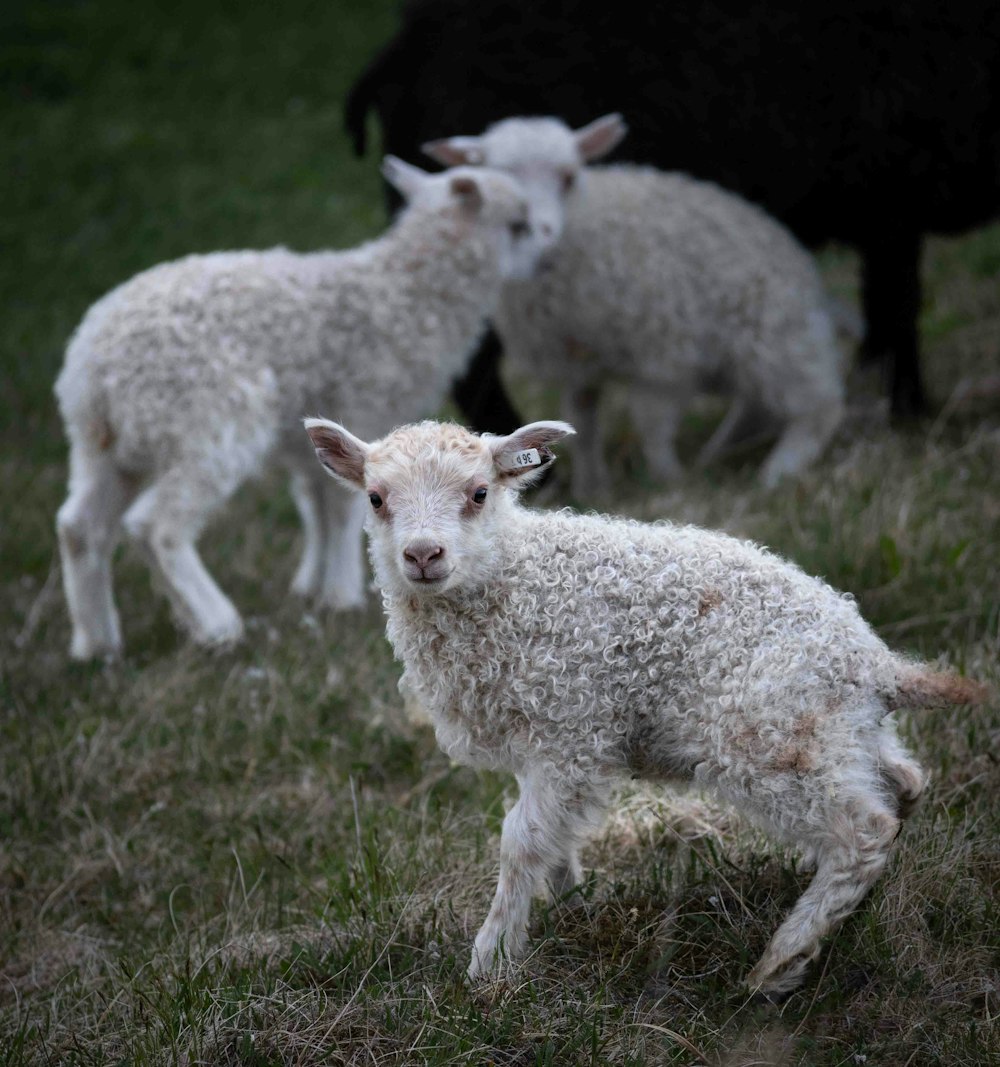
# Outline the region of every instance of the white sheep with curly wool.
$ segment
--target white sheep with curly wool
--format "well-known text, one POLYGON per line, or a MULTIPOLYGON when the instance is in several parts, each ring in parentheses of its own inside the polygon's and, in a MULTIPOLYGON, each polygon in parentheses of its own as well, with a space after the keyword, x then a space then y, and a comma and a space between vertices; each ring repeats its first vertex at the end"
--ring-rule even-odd
POLYGON ((475 941, 470 976, 501 972, 524 954, 531 896, 544 880, 560 895, 581 881, 579 849, 606 809, 615 783, 631 777, 684 782, 713 790, 782 843, 799 847, 816 865, 815 877, 746 980, 771 995, 795 988, 824 937, 855 907, 884 868, 892 843, 925 786, 927 776, 900 742, 891 713, 896 707, 972 700, 980 694, 975 684, 906 660, 888 649, 861 617, 853 600, 756 545, 694 527, 523 508, 517 492, 553 459, 552 444, 574 430, 562 422, 538 422, 503 437, 478 436, 455 425, 426 422, 401 428, 369 444, 332 421, 307 419, 307 429, 322 466, 368 501, 370 550, 387 617, 387 635, 405 669, 404 680, 430 715, 441 747, 459 763, 515 773, 521 794, 502 824, 499 883, 492 908, 475 941))
POLYGON ((530 273, 538 256, 523 190, 509 175, 464 167, 434 176, 388 156, 382 171, 409 202, 387 234, 352 250, 297 254, 282 248, 191 256, 141 273, 93 304, 74 334, 55 388, 70 444, 70 493, 57 518, 65 590, 73 627, 71 654, 77 658, 117 655, 123 643, 112 592, 111 559, 122 522, 159 577, 184 628, 202 645, 226 644, 241 637, 241 615, 205 568, 195 545, 209 518, 247 478, 276 463, 287 469, 304 528, 305 546, 291 589, 338 610, 364 601, 363 509, 319 472, 296 424, 303 414, 320 408, 347 415, 364 433, 381 434, 402 421, 433 414, 443 402, 453 379, 464 369, 507 280, 530 273))
POLYGON ((832 307, 813 259, 786 228, 755 205, 712 183, 640 165, 586 166, 616 146, 627 133, 622 117, 613 113, 574 131, 555 118, 511 118, 493 125, 481 136, 450 137, 422 146, 441 163, 491 166, 517 177, 528 192, 533 226, 550 246, 545 270, 529 283, 510 283, 493 319, 512 367, 521 374, 561 388, 565 415, 582 430, 581 455, 572 472, 573 492, 579 500, 606 495, 612 487, 602 448, 600 400, 609 383, 623 383, 650 473, 667 482, 682 474, 674 442, 683 415, 700 389, 719 389, 735 398, 729 412, 701 453, 700 464, 706 464, 732 442, 770 422, 781 434, 759 472, 765 486, 799 473, 820 454, 840 422, 844 407, 844 361, 836 343, 832 307))

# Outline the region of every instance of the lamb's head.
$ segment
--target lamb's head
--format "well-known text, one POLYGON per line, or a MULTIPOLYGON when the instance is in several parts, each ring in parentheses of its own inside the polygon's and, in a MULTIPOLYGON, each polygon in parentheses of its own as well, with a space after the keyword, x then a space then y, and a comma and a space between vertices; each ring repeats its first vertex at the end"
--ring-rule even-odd
POLYGON ((492 549, 498 535, 515 515, 517 493, 555 459, 550 444, 575 431, 564 422, 535 422, 507 436, 477 435, 455 424, 426 422, 405 426, 372 443, 363 442, 338 424, 322 419, 305 419, 305 426, 320 462, 330 474, 353 491, 366 493, 371 505, 367 525, 379 584, 383 587, 427 596, 476 587, 487 581, 497 564, 492 549))
POLYGON ((492 125, 480 136, 457 136, 429 142, 422 146, 424 152, 447 166, 465 165, 495 168, 517 178, 529 194, 532 227, 549 250, 558 242, 564 228, 566 203, 576 194, 584 165, 609 153, 625 136, 627 128, 620 114, 608 114, 575 131, 557 118, 510 118, 492 125))
POLYGON ((456 240, 469 241, 479 237, 496 251, 500 277, 513 280, 531 278, 547 245, 532 228, 527 194, 515 177, 496 170, 484 168, 457 167, 440 174, 430 174, 391 155, 383 160, 382 173, 404 197, 410 208, 419 215, 429 213, 445 220, 456 240))

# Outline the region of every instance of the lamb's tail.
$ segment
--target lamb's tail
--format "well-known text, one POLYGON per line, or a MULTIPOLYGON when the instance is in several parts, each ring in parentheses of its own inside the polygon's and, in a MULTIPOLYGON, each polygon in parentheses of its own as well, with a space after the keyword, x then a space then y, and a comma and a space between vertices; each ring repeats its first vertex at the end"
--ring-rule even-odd
POLYGON ((95 372, 90 341, 82 335, 82 331, 79 327, 68 343, 64 364, 52 388, 71 443, 75 442, 84 447, 85 451, 100 453, 108 450, 114 443, 115 435, 108 409, 108 397, 99 376, 95 372))
POLYGON ((898 673, 893 691, 887 695, 889 708, 981 704, 990 699, 992 692, 989 686, 974 680, 950 672, 937 672, 927 667, 908 664, 898 673))

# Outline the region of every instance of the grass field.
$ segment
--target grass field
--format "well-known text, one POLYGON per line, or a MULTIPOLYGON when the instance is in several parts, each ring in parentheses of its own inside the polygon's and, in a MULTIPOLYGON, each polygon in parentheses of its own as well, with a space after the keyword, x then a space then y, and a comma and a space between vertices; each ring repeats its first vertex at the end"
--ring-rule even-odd
MULTIPOLYGON (((352 244, 383 225, 374 161, 354 161, 338 126, 344 87, 395 21, 391 0, 162 6, 86 1, 6 4, 0 18, 0 128, 8 165, 0 170, 0 376, 0 1064, 481 1064, 1000 1065, 1000 711, 997 706, 923 713, 903 729, 935 776, 928 800, 903 832, 886 876, 821 957, 803 990, 778 1008, 749 1002, 737 984, 809 877, 729 814, 694 798, 632 792, 584 858, 590 874, 583 908, 535 907, 532 955, 518 984, 489 993, 462 981, 472 937, 492 895, 499 826, 514 783, 449 765, 427 732, 405 721, 377 605, 350 617, 314 617, 286 598, 299 538, 287 490, 273 477, 245 490, 205 539, 205 557, 250 622, 242 647, 212 656, 185 645, 133 552, 122 548, 115 578, 129 654, 115 667, 68 663, 68 626, 55 575, 53 516, 65 493, 65 447, 50 391, 68 334, 93 299, 140 268, 190 251, 283 243, 301 249, 352 244)), ((995 399, 964 395, 962 384, 996 372, 1000 333, 1000 226, 929 246, 922 334, 939 417, 890 432, 865 381, 854 385, 854 411, 829 456, 799 484, 765 494, 751 484, 752 453, 666 493, 646 484, 627 427, 620 433, 621 511, 715 525, 766 543, 857 596, 864 612, 891 644, 1000 685, 1000 412, 995 399)), ((853 297, 855 262, 836 250, 822 260, 832 288, 853 297)), ((684 429, 687 450, 708 432, 703 414, 684 429)), ((542 416, 547 398, 520 393, 529 414, 542 416)))

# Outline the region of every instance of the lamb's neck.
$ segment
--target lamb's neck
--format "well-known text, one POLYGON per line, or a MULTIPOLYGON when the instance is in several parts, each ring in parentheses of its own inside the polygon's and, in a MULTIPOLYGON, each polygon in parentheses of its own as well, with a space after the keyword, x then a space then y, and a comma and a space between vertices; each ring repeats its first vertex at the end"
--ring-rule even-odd
POLYGON ((481 235, 464 233, 462 220, 406 213, 371 249, 373 260, 384 274, 396 278, 400 288, 417 296, 439 296, 451 305, 461 302, 480 310, 491 312, 499 298, 502 284, 497 253, 481 235))
POLYGON ((386 310, 392 314, 392 333, 406 340, 406 365, 412 380, 421 377, 434 397, 434 406, 441 402, 437 392, 465 370, 476 344, 498 304, 503 282, 496 252, 482 235, 461 233, 461 220, 404 215, 386 235, 368 245, 359 272, 375 280, 380 293, 391 294, 386 310))

